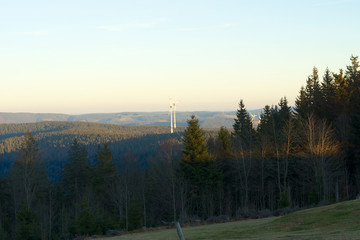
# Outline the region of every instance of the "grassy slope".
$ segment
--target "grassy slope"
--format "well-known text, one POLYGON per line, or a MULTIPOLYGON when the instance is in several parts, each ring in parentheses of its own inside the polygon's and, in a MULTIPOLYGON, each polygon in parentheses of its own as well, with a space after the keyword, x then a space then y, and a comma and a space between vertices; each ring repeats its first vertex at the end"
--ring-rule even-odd
MULTIPOLYGON (((211 239, 215 240, 222 239, 360 239, 360 200, 354 200, 322 207, 314 208, 292 213, 282 217, 275 217, 218 224, 207 225, 183 228, 183 230, 186 240, 190 240, 211 239)), ((112 238, 106 238, 109 240, 148 240, 152 239, 163 240, 178 240, 175 228, 151 232, 131 234, 112 238)))

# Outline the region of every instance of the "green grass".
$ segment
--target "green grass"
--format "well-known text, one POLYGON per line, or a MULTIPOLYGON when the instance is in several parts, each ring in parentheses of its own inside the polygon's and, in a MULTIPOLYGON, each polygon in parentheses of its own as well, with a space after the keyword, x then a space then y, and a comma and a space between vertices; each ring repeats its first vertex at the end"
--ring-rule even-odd
MULTIPOLYGON (((360 239, 360 200, 354 200, 321 207, 313 208, 289 214, 285 216, 260 219, 248 220, 218 224, 214 224, 188 227, 184 227, 183 230, 186 240, 194 240, 247 239, 324 239, 360 239)), ((175 229, 165 229, 156 231, 130 234, 112 238, 103 238, 109 240, 179 240, 175 229)))

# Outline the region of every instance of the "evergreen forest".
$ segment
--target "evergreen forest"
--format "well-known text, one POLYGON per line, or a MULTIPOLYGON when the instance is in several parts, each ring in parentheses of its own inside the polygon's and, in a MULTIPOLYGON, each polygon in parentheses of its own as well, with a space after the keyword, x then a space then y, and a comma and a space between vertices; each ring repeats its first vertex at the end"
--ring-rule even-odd
POLYGON ((0 124, 0 164, 2 176, 0 180, 0 239, 39 239, 43 240, 60 239, 73 239, 81 236, 104 235, 113 230, 125 232, 145 228, 169 225, 176 221, 187 223, 203 221, 214 222, 255 217, 263 217, 279 214, 297 209, 337 202, 356 198, 360 191, 360 72, 358 56, 351 56, 349 66, 336 72, 327 69, 321 77, 315 66, 297 96, 295 106, 290 106, 286 97, 282 97, 277 105, 264 107, 255 125, 254 116, 247 111, 244 100, 239 102, 232 129, 222 127, 216 130, 202 129, 196 116, 192 115, 187 122, 187 126, 179 129, 171 135, 167 126, 124 126, 105 124, 70 122, 46 122, 27 124, 0 124))

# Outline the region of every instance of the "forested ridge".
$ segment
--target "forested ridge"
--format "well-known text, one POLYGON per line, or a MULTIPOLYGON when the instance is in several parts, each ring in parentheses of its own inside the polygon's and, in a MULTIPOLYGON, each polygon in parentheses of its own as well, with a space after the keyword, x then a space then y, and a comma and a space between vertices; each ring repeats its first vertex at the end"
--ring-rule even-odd
MULTIPOLYGON (((170 125, 169 115, 167 111, 161 112, 130 112, 108 113, 87 114, 73 115, 60 114, 42 113, 6 113, 0 112, 0 123, 30 123, 48 121, 59 121, 82 122, 88 122, 125 125, 130 126, 143 126, 170 125)), ((195 112, 177 111, 176 115, 177 119, 177 126, 186 126, 186 120, 193 114, 199 118, 201 127, 208 128, 218 128, 221 126, 231 127, 235 111, 226 112, 214 111, 199 111, 195 112)))
MULTIPOLYGON (((55 122, 51 121, 47 122, 14 124, 0 124, 0 153, 1 159, 0 163, 2 175, 7 175, 8 169, 15 160, 21 147, 23 137, 27 131, 31 132, 40 149, 40 156, 44 165, 46 166, 50 179, 56 180, 66 160, 67 151, 76 137, 80 144, 84 145, 89 153, 89 159, 92 164, 95 160, 95 152, 98 145, 106 143, 109 145, 116 160, 120 159, 120 156, 126 153, 131 152, 145 164, 145 159, 156 154, 158 146, 158 142, 170 137, 168 126, 125 126, 113 124, 90 123, 80 122, 55 122)), ((180 139, 183 129, 181 126, 176 133, 180 139)))
POLYGON ((204 132, 195 115, 188 119, 187 127, 178 134, 167 134, 168 127, 155 127, 149 135, 146 127, 127 128, 111 125, 94 125, 90 128, 85 127, 87 123, 42 123, 38 125, 1 125, 3 157, 12 149, 19 149, 9 173, 1 179, 0 239, 71 239, 77 236, 86 236, 94 234, 106 234, 111 229, 129 231, 145 227, 157 226, 175 221, 185 222, 200 221, 218 221, 280 214, 294 209, 356 198, 360 191, 360 73, 358 57, 351 57, 351 63, 343 70, 331 72, 328 68, 321 78, 315 67, 300 90, 294 108, 289 106, 286 97, 281 98, 277 106, 265 106, 260 116, 260 123, 255 127, 253 117, 246 109, 244 101, 240 100, 232 129, 221 128, 215 132, 204 132), (57 158, 63 163, 56 181, 49 181, 45 167, 41 160, 44 156, 42 151, 49 151, 51 157, 57 154, 46 149, 53 145, 63 147, 64 153, 57 158), (123 128, 124 135, 114 133, 117 128, 123 128), (143 149, 143 154, 137 153, 143 149), (121 150, 122 145, 127 147, 121 150))

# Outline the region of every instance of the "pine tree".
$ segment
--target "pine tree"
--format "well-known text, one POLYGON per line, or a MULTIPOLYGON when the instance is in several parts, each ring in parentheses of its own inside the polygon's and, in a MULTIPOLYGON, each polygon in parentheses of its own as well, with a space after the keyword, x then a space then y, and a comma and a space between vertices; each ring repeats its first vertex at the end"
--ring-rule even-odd
POLYGON ((209 156, 202 130, 199 125, 199 121, 193 114, 190 120, 187 121, 188 125, 183 138, 184 149, 183 149, 179 164, 179 174, 188 181, 190 186, 193 197, 195 197, 196 206, 194 207, 194 211, 199 215, 206 215, 206 206, 201 205, 200 199, 205 200, 207 195, 220 184, 221 178, 221 173, 217 169, 213 158, 209 156))
POLYGON ((84 235, 91 235, 97 232, 97 227, 95 222, 95 218, 90 209, 89 204, 86 200, 83 200, 79 206, 80 212, 79 210, 79 215, 76 217, 75 222, 75 229, 77 234, 84 235))
POLYGON ((245 195, 243 204, 245 209, 249 208, 248 207, 249 197, 249 178, 253 163, 253 152, 255 133, 249 113, 248 113, 242 100, 241 100, 239 104, 239 108, 237 111, 236 117, 234 120, 235 122, 233 126, 234 130, 234 138, 235 146, 234 145, 235 154, 234 155, 238 164, 237 169, 239 173, 240 179, 240 183, 245 195))
POLYGON ((306 118, 310 111, 309 106, 310 105, 306 96, 305 90, 306 89, 302 86, 298 96, 297 97, 295 101, 295 110, 298 116, 303 119, 307 119, 306 118))
POLYGON ((291 108, 292 107, 288 106, 288 101, 286 97, 282 97, 284 98, 281 98, 279 104, 279 113, 278 111, 279 117, 279 128, 282 129, 287 121, 290 119, 291 115, 291 108))
MULTIPOLYGON (((94 175, 93 184, 95 188, 97 194, 104 195, 109 185, 117 175, 116 165, 112 158, 112 154, 110 150, 109 149, 108 144, 104 144, 102 148, 99 144, 96 154, 96 160, 94 171, 94 175)), ((106 196, 103 197, 106 198, 106 196)))
POLYGON ((326 119, 330 122, 334 120, 336 112, 335 112, 334 108, 336 103, 335 98, 335 85, 334 78, 331 73, 329 69, 327 68, 323 77, 323 80, 321 84, 321 90, 323 99, 322 100, 321 108, 322 114, 321 112, 322 117, 326 119))
POLYGON ((231 143, 230 134, 228 130, 224 127, 220 127, 219 134, 218 132, 217 142, 219 146, 219 152, 222 153, 229 153, 231 150, 231 143))
POLYGON ((192 163, 201 163, 211 161, 207 148, 202 130, 199 125, 199 120, 194 117, 196 116, 192 115, 190 120, 187 121, 188 125, 188 126, 185 131, 185 136, 184 134, 183 140, 184 148, 182 152, 181 162, 192 163))
POLYGON ((22 209, 18 212, 17 217, 18 226, 17 226, 15 238, 17 240, 39 240, 41 239, 40 234, 40 228, 39 223, 37 217, 33 211, 31 210, 27 204, 25 204, 22 209))
POLYGON ((243 102, 244 101, 240 99, 239 108, 236 115, 235 122, 233 125, 234 132, 233 134, 237 143, 242 145, 242 147, 247 147, 250 143, 251 136, 253 132, 252 125, 252 124, 249 113, 247 111, 243 102))
POLYGON ((31 208, 33 207, 36 200, 36 195, 45 188, 47 183, 47 179, 45 171, 41 163, 40 158, 40 152, 36 142, 32 134, 28 130, 24 137, 20 151, 14 165, 10 171, 9 178, 16 190, 15 194, 17 199, 22 199, 27 206, 31 208))
POLYGON ((109 217, 114 215, 113 207, 114 197, 113 191, 115 186, 114 185, 117 181, 118 175, 115 163, 112 158, 112 154, 108 147, 108 144, 104 144, 102 148, 99 144, 96 154, 96 160, 95 166, 93 170, 93 176, 92 183, 95 195, 96 203, 97 207, 97 211, 98 218, 103 217, 102 221, 104 232, 106 227, 113 223, 109 222, 109 217))
MULTIPOLYGON (((11 197, 13 201, 12 205, 14 209, 13 213, 17 223, 16 234, 18 240, 28 234, 35 237, 39 232, 39 222, 35 218, 37 219, 34 212, 38 212, 43 206, 45 200, 43 196, 49 184, 45 171, 41 163, 39 149, 32 134, 28 130, 24 137, 19 154, 15 161, 15 162, 10 171, 7 181, 8 186, 11 190, 11 197)), ((24 238, 28 240, 33 238, 24 238)))
POLYGON ((62 181, 67 199, 68 200, 76 204, 79 204, 85 193, 90 186, 90 167, 87 158, 87 152, 84 146, 81 146, 75 138, 68 152, 68 161, 65 165, 62 177, 62 181))
POLYGON ((359 57, 351 56, 351 65, 347 66, 346 77, 347 81, 349 84, 349 92, 350 96, 349 99, 349 113, 351 122, 350 125, 350 133, 349 140, 350 144, 349 155, 351 160, 349 161, 354 161, 353 165, 357 166, 355 171, 357 182, 358 192, 360 188, 360 68, 358 58, 359 57))
POLYGON ((333 73, 335 85, 336 106, 335 107, 336 111, 336 115, 339 116, 343 114, 347 115, 349 112, 350 92, 348 79, 344 77, 344 73, 342 69, 341 70, 340 68, 339 73, 333 73))

